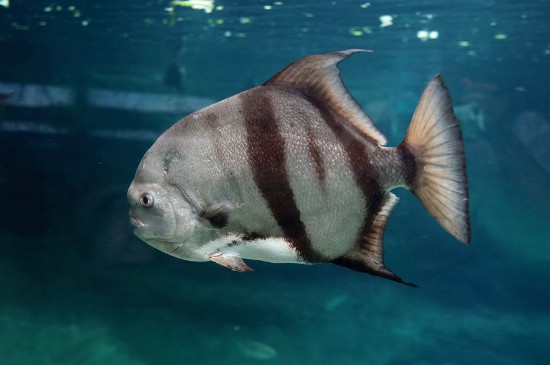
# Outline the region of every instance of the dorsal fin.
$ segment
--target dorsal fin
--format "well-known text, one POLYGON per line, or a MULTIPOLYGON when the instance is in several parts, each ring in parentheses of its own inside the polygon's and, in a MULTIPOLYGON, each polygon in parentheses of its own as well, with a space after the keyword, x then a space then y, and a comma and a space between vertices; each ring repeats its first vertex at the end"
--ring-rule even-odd
POLYGON ((365 113, 342 83, 338 66, 339 62, 358 52, 373 52, 368 50, 356 49, 351 49, 330 53, 306 56, 294 62, 268 80, 262 85, 276 85, 289 86, 316 97, 332 111, 372 139, 379 145, 385 145, 387 140, 383 133, 376 127, 370 117, 365 113))

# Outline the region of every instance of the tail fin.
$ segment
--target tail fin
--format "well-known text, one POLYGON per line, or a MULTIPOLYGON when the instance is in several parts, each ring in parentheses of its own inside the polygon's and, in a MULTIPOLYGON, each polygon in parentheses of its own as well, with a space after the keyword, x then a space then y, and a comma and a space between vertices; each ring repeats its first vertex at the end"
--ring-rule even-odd
POLYGON ((450 97, 442 78, 438 75, 431 80, 423 93, 413 116, 404 141, 399 148, 404 148, 414 155, 417 162, 416 174, 411 189, 431 215, 439 222, 441 226, 459 240, 469 245, 471 237, 469 211, 469 200, 464 149, 460 123, 454 113, 450 97))

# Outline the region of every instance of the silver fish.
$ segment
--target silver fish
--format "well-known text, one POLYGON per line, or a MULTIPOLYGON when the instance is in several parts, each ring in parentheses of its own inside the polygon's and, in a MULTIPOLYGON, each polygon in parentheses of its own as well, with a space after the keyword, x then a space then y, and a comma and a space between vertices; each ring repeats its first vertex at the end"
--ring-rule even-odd
POLYGON ((383 237, 388 219, 399 198, 389 191, 399 186, 411 190, 435 219, 451 234, 464 243, 470 243, 469 202, 464 150, 460 125, 454 114, 449 94, 440 75, 432 78, 421 97, 403 142, 397 147, 384 147, 386 139, 349 93, 340 79, 338 63, 361 50, 353 49, 331 53, 307 56, 291 64, 263 84, 200 110, 182 119, 160 136, 143 158, 128 191, 130 221, 135 227, 135 234, 148 244, 172 256, 191 261, 212 261, 235 271, 252 271, 242 259, 259 260, 276 263, 332 263, 412 286, 385 267, 383 257, 383 237))

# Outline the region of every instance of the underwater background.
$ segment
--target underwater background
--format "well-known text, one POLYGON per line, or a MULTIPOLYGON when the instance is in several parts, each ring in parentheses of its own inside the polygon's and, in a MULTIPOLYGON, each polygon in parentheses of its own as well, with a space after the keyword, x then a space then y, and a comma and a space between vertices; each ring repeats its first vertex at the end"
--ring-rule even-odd
POLYGON ((469 0, 455 1, 362 0, 306 1, 214 0, 165 1, 161 0, 31 1, 1 0, 0 5, 0 352, 1 364, 255 364, 260 362, 290 364, 549 364, 550 320, 550 55, 550 1, 469 0), (421 286, 417 289, 331 265, 298 265, 252 262, 254 273, 236 273, 213 263, 194 263, 175 259, 148 246, 132 234, 125 194, 143 154, 164 130, 191 112, 263 82, 298 57, 349 48, 371 48, 375 52, 356 55, 341 64, 343 82, 395 147, 402 139, 421 92, 432 77, 440 72, 449 87, 456 113, 463 123, 471 197, 472 246, 462 245, 438 226, 412 194, 403 189, 394 191, 401 199, 390 220, 385 236, 386 265, 398 275, 421 286))

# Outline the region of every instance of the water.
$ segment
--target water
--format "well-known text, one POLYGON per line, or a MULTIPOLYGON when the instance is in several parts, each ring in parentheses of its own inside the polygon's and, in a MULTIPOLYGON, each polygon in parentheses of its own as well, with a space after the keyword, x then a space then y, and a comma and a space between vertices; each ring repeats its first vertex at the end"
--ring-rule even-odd
POLYGON ((550 204, 550 107, 547 101, 549 90, 550 33, 547 24, 549 1, 300 1, 215 1, 211 13, 163 1, 11 1, 0 5, 0 235, 3 248, 0 260, 0 353, 4 364, 199 364, 312 363, 335 364, 549 364, 547 345, 550 340, 550 232, 548 226, 550 204), (437 73, 443 74, 463 123, 471 191, 472 245, 466 248, 443 231, 408 191, 397 190, 401 200, 390 221, 385 237, 386 263, 395 273, 421 286, 417 290, 331 265, 301 266, 249 262, 256 272, 239 275, 212 263, 193 263, 177 260, 152 249, 133 236, 127 217, 126 189, 144 152, 168 126, 192 111, 260 83, 302 55, 349 48, 370 48, 375 53, 357 55, 341 64, 344 83, 395 145, 400 141, 425 83, 437 73))

